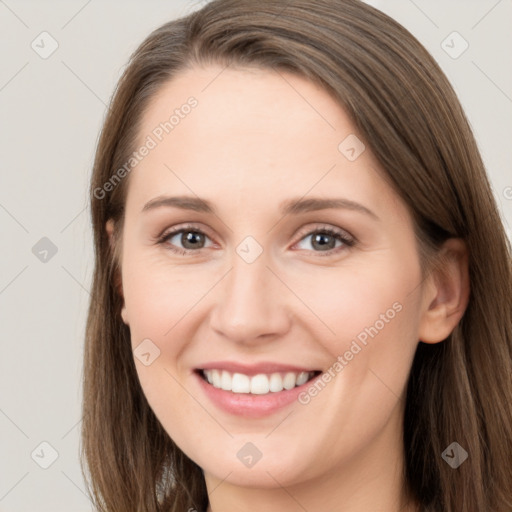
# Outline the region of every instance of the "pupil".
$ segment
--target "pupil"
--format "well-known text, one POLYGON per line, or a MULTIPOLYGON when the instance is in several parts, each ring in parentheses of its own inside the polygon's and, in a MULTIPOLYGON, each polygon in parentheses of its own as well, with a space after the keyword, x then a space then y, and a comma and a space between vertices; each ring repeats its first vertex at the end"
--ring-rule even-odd
POLYGON ((191 244, 190 248, 196 248, 198 247, 197 240, 201 241, 202 237, 202 235, 196 232, 188 232, 183 234, 182 239, 182 243, 185 248, 187 248, 187 244, 191 244))
POLYGON ((331 236, 332 235, 324 234, 318 234, 314 237, 313 242, 313 246, 315 243, 319 243, 319 247, 325 250, 327 245, 327 249, 333 248, 335 247, 331 247, 334 240, 331 236), (327 239, 331 238, 331 243, 325 241, 326 237, 327 239))

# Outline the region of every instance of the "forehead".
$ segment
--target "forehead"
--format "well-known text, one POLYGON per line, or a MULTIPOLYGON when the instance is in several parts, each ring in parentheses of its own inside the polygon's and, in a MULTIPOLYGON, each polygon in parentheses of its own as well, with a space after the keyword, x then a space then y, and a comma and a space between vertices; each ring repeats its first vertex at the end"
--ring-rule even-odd
POLYGON ((206 67, 193 67, 179 72, 174 78, 163 85, 153 97, 144 115, 144 120, 151 124, 160 122, 163 113, 171 112, 185 102, 189 97, 194 96, 205 113, 221 115, 224 122, 235 113, 251 115, 255 117, 254 122, 259 120, 272 123, 282 120, 276 108, 287 109, 292 118, 300 117, 304 118, 309 117, 314 124, 334 131, 334 123, 340 123, 345 116, 340 107, 325 89, 301 76, 282 71, 257 68, 227 68, 213 65, 206 67))
POLYGON ((345 145, 353 145, 360 151, 356 128, 343 109, 326 90, 303 78, 288 73, 257 69, 235 69, 212 66, 205 68, 194 68, 183 71, 163 86, 151 100, 143 116, 138 141, 138 147, 150 138, 155 145, 132 172, 128 196, 134 196, 138 203, 163 193, 177 192, 218 198, 220 193, 225 201, 233 200, 257 207, 256 199, 284 196, 301 196, 313 189, 317 194, 324 195, 336 188, 344 195, 356 200, 365 194, 367 202, 378 203, 391 198, 390 192, 378 172, 379 165, 367 147, 356 160, 348 160, 345 145))

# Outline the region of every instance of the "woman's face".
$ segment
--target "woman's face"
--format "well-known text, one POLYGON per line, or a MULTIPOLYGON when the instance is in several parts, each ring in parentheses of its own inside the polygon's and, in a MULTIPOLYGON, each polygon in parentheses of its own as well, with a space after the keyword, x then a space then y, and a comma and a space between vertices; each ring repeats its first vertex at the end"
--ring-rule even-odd
POLYGON ((412 221, 405 205, 383 179, 369 148, 362 145, 355 126, 342 109, 322 88, 291 74, 259 70, 234 70, 211 66, 183 71, 153 98, 143 118, 137 148, 145 144, 148 149, 130 173, 122 245, 123 320, 129 325, 138 378, 152 410, 175 443, 204 470, 207 479, 258 487, 288 486, 337 472, 364 467, 368 478, 389 470, 389 460, 399 458, 405 387, 418 339, 425 298, 412 221))

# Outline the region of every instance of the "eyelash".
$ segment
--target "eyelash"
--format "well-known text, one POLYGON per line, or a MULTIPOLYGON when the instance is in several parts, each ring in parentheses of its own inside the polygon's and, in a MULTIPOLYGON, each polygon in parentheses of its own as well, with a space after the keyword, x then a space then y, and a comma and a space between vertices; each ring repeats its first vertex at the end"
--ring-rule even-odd
MULTIPOLYGON (((343 243, 343 246, 325 251, 313 251, 322 257, 327 256, 331 256, 341 250, 355 246, 357 242, 355 238, 345 235, 343 231, 339 231, 327 226, 309 231, 301 235, 299 242, 309 236, 320 233, 332 236, 343 243)), ((199 250, 184 249, 178 248, 166 242, 175 235, 184 232, 191 232, 201 234, 209 238, 207 234, 193 225, 186 225, 179 228, 168 231, 157 237, 156 242, 163 245, 167 243, 169 251, 182 255, 186 255, 190 253, 198 252, 199 250)))

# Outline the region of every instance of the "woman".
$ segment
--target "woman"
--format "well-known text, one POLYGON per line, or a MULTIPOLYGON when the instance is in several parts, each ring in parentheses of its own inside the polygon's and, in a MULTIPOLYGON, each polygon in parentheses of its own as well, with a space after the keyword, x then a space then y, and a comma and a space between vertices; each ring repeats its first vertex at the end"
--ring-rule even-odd
POLYGON ((511 252, 472 132, 451 86, 431 56, 402 26, 374 8, 355 0, 283 1, 216 0, 197 12, 156 29, 135 52, 117 88, 99 140, 91 185, 91 204, 96 260, 85 347, 82 453, 97 506, 103 511, 291 511, 295 510, 501 512, 512 510, 511 252))

